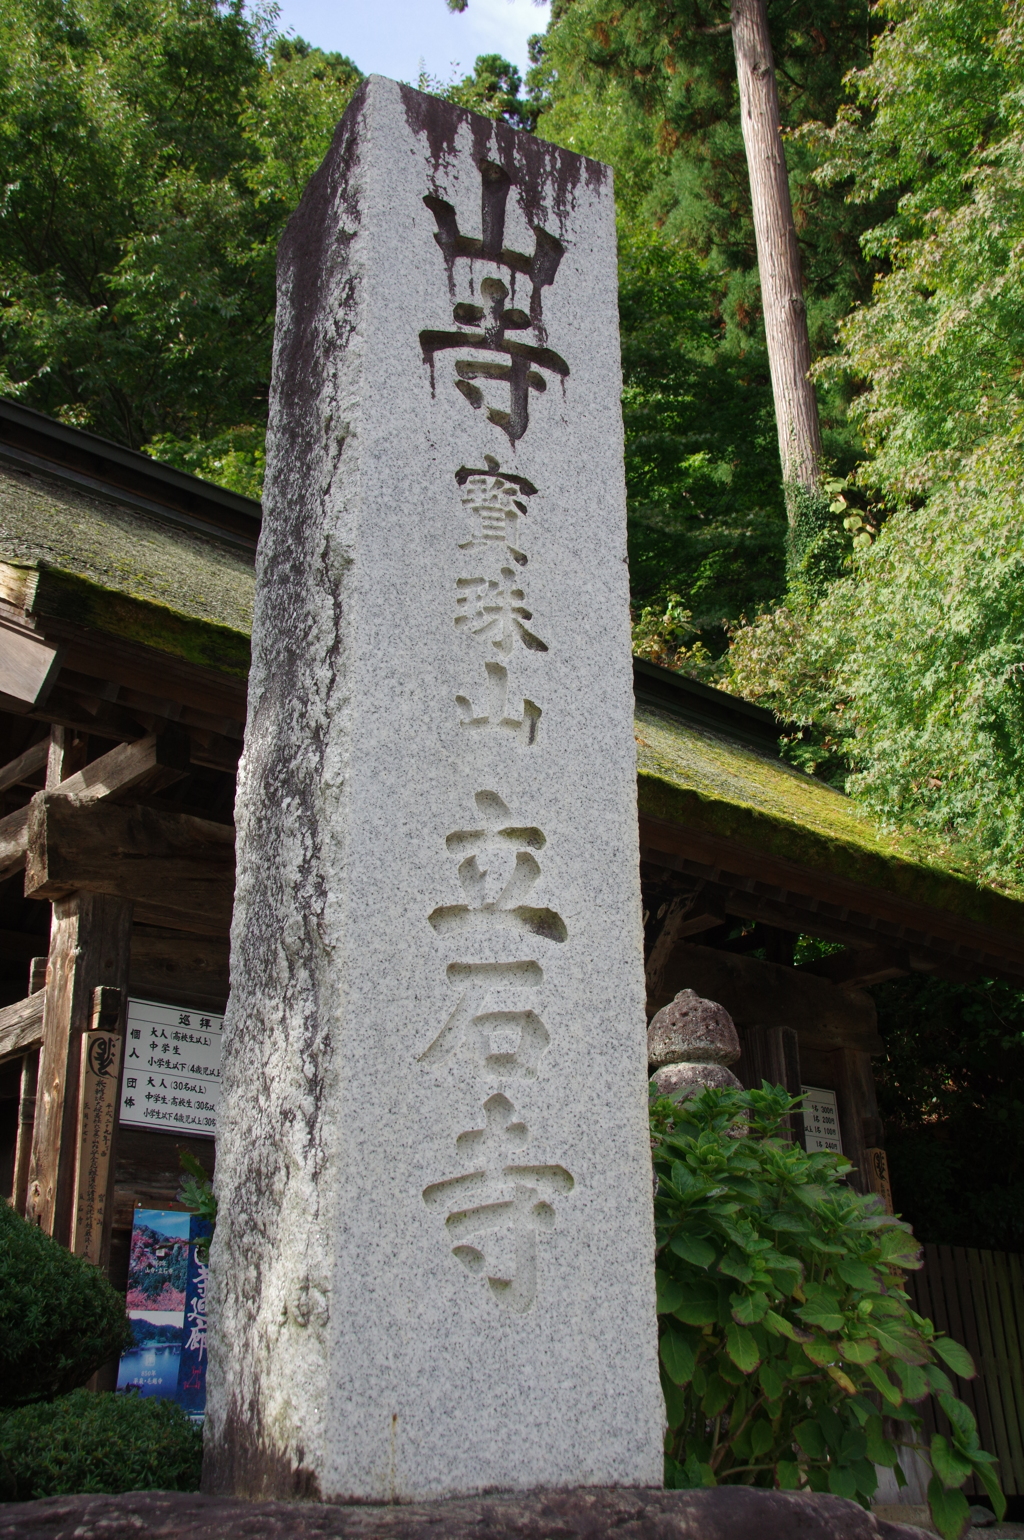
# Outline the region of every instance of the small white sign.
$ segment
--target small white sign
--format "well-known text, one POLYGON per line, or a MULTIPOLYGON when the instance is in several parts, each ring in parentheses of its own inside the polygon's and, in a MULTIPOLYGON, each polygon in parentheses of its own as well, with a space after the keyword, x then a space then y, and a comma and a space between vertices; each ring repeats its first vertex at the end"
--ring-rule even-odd
POLYGON ((137 999, 129 999, 120 1109, 120 1124, 214 1137, 221 1094, 221 1051, 223 1016, 137 999))
POLYGON ((842 1149, 835 1091, 807 1086, 801 1086, 804 1094, 803 1112, 806 1152, 826 1150, 842 1154, 842 1149))

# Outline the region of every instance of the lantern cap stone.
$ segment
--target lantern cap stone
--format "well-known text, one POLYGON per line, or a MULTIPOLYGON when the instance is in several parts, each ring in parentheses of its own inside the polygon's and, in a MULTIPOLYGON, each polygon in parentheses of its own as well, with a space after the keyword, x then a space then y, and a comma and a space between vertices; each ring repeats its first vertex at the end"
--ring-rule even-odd
POLYGON ((693 989, 685 989, 669 1004, 655 1014, 648 1031, 648 1062, 656 1067, 682 1062, 728 1065, 740 1058, 740 1045, 732 1018, 719 1003, 699 997, 693 989))

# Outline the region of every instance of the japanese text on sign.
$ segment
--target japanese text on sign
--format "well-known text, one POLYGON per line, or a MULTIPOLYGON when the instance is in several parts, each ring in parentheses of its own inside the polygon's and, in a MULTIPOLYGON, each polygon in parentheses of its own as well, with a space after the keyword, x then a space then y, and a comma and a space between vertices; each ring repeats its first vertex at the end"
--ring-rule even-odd
POLYGON ((141 1000, 129 999, 120 1108, 120 1124, 214 1136, 221 1093, 221 1045, 224 1016, 141 1000))

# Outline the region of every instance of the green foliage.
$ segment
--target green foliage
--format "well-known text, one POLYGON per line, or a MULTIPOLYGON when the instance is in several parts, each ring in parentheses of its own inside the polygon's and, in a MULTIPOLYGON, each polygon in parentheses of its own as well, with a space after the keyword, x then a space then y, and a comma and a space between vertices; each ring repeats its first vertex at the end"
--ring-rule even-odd
POLYGON ((652 1100, 660 1358, 670 1432, 666 1444, 666 1485, 680 1487, 734 1483, 828 1492, 869 1504, 877 1485, 876 1464, 898 1467, 900 1449, 916 1448, 935 1472, 929 1495, 933 1519, 946 1540, 958 1536, 968 1507, 959 1489, 972 1473, 983 1482, 1000 1515, 1006 1506, 968 1408, 955 1397, 947 1369, 964 1378, 975 1373, 968 1354, 911 1309, 902 1285, 903 1270, 921 1265, 910 1228, 879 1211, 876 1198, 860 1196, 842 1181, 850 1164, 828 1152, 810 1153, 780 1137, 780 1124, 797 1101, 766 1083, 760 1092, 708 1090, 678 1106, 664 1097, 652 1100), (930 1393, 936 1398, 948 1430, 924 1445, 918 1404, 930 1393), (900 1423, 899 1436, 890 1438, 883 1417, 900 1423))
POLYGON ((197 1491, 201 1480, 202 1432, 172 1400, 77 1390, 55 1400, 0 1414, 0 1497, 5 1501, 24 1501, 61 1494, 82 1493, 115 1493, 146 1490, 197 1491))
POLYGON ((472 74, 446 84, 425 74, 421 75, 418 83, 419 89, 427 91, 468 110, 506 122, 517 128, 533 130, 544 101, 533 90, 523 97, 523 80, 517 67, 498 54, 477 56, 472 74))
POLYGON ((0 1406, 16 1406, 53 1397, 83 1384, 102 1364, 119 1355, 131 1337, 123 1299, 94 1265, 70 1252, 21 1217, 6 1203, 0 1203, 0 1406))
POLYGON ((687 645, 697 632, 691 612, 683 608, 680 596, 670 592, 661 605, 643 607, 632 627, 632 650, 634 656, 695 677, 712 677, 715 665, 703 644, 698 641, 692 647, 687 645))
POLYGON ((963 985, 919 974, 873 987, 886 1052, 876 1071, 895 1202, 921 1241, 1020 1252, 1024 1250, 1024 995, 1008 983, 992 980, 963 985))
POLYGON ((620 300, 630 573, 635 603, 665 607, 672 594, 693 615, 695 631, 714 653, 723 650, 725 624, 778 594, 782 587, 785 516, 766 362, 736 364, 713 321, 714 299, 706 265, 684 246, 638 225, 622 225, 619 238, 620 300))
MULTIPOLYGON (((727 5, 705 5, 694 0, 571 0, 554 8, 542 50, 554 107, 540 119, 539 131, 566 143, 561 102, 624 97, 645 121, 654 156, 642 204, 643 216, 705 257, 715 278, 719 317, 727 347, 742 359, 753 347, 757 366, 762 368, 763 334, 755 243, 727 5)), ((859 236, 879 212, 846 202, 842 192, 815 179, 822 154, 814 143, 797 140, 787 146, 787 160, 804 269, 812 345, 817 352, 830 350, 835 325, 853 303, 868 298, 878 264, 860 248, 859 236)), ((812 119, 832 118, 843 98, 843 74, 866 61, 872 23, 867 0, 768 1, 783 123, 790 130, 812 119)), ((849 461, 852 447, 844 421, 844 392, 838 388, 823 400, 828 454, 849 461)))
MULTIPOLYGON (((265 420, 270 368, 276 241, 305 181, 322 156, 360 74, 348 60, 273 36, 270 10, 245 7, 240 0, 69 0, 0 0, 0 155, 11 172, 0 201, 0 390, 53 415, 137 447, 161 437, 166 456, 197 454, 195 443, 239 434, 257 444, 265 420)), ((228 479, 242 477, 239 448, 213 451, 202 468, 216 472, 218 455, 228 454, 228 479)))
POLYGON ((157 435, 143 446, 146 453, 156 459, 188 473, 215 483, 229 490, 257 500, 261 500, 265 467, 265 426, 251 425, 230 430, 207 439, 196 437, 181 441, 170 434, 157 435))
POLYGON ((213 1190, 213 1185, 205 1170, 195 1156, 187 1150, 181 1150, 179 1154, 180 1165, 186 1174, 181 1183, 177 1198, 184 1206, 211 1225, 210 1235, 196 1242, 196 1255, 203 1263, 209 1260, 209 1246, 216 1223, 218 1206, 213 1190))
POLYGON ((1020 411, 1019 359, 1024 323, 1024 280, 1019 259, 1024 225, 1024 10, 975 0, 895 0, 881 9, 891 24, 876 45, 872 65, 851 80, 858 100, 831 130, 807 130, 827 160, 820 173, 862 202, 898 190, 896 211, 872 230, 867 244, 890 264, 871 301, 841 325, 842 353, 828 368, 846 371, 866 384, 852 408, 872 456, 857 469, 854 483, 890 516, 881 528, 871 512, 853 534, 850 568, 824 593, 763 619, 735 641, 730 687, 814 725, 811 737, 840 750, 852 775, 847 786, 883 823, 924 828, 987 880, 1019 884, 1024 813, 1024 502, 1024 419, 1020 411))

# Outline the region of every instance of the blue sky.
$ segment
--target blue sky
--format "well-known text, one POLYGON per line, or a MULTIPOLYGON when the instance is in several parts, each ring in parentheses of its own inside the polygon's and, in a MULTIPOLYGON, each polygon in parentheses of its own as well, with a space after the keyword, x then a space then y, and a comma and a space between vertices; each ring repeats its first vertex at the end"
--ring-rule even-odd
POLYGON ((321 48, 347 53, 365 73, 380 73, 415 84, 421 68, 443 82, 471 71, 475 58, 482 53, 500 53, 524 70, 528 64, 526 38, 546 28, 549 10, 548 3, 537 5, 531 0, 470 0, 466 13, 451 14, 444 0, 281 0, 278 26, 281 31, 297 33, 321 48))

